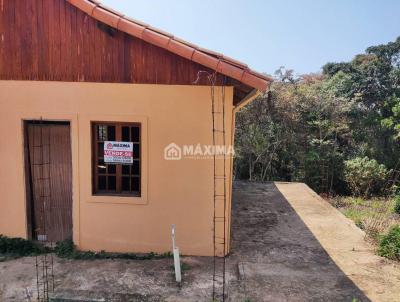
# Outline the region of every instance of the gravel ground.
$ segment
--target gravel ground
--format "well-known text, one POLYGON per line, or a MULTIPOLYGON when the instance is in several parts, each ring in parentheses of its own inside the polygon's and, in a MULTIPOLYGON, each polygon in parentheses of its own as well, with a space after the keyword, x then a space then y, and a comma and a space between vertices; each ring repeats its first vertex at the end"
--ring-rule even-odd
MULTIPOLYGON (((337 224, 347 224, 347 220, 332 207, 312 200, 316 197, 299 184, 290 184, 289 192, 283 184, 235 182, 233 195, 232 242, 232 253, 227 259, 227 283, 228 301, 274 301, 357 301, 400 301, 397 296, 400 283, 400 269, 398 265, 386 261, 373 255, 373 251, 365 247, 357 253, 360 242, 354 242, 355 249, 341 254, 341 246, 334 240, 346 240, 347 232, 351 241, 359 235, 354 227, 343 230, 324 222, 336 219, 337 224), (342 262, 351 263, 356 255, 359 259, 356 264, 371 274, 352 273, 342 262), (321 229, 332 238, 327 244, 320 238, 321 234, 317 229, 321 229), (293 192, 305 200, 300 205, 287 200, 294 200, 293 192), (392 276, 387 278, 377 278, 375 272, 379 270, 392 276), (304 214, 304 208, 308 205, 312 212, 304 214), (277 185, 286 197, 278 190, 277 185), (383 294, 388 291, 394 294, 383 294)), ((67 260, 54 257, 55 301, 143 301, 190 302, 211 301, 213 259, 208 257, 184 257, 185 268, 182 285, 178 286, 174 281, 172 258, 146 261, 120 260, 67 260)), ((0 263, 0 301, 35 301, 36 293, 36 281, 35 258, 27 257, 0 263)))

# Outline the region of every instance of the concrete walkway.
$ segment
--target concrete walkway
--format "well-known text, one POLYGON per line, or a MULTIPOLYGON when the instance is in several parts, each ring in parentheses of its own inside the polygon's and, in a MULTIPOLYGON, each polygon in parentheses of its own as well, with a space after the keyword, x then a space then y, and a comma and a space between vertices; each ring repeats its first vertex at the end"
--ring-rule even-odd
POLYGON ((350 280, 369 298, 373 301, 400 301, 400 266, 375 255, 374 250, 364 239, 365 233, 355 226, 353 222, 345 217, 338 211, 317 195, 305 184, 297 183, 276 183, 277 187, 311 232, 335 263, 350 280))
POLYGON ((253 301, 334 301, 400 301, 400 266, 375 255, 372 247, 364 241, 364 233, 338 211, 318 196, 304 184, 296 183, 259 183, 237 182, 234 189, 233 232, 233 252, 229 263, 238 263, 239 279, 237 283, 231 282, 230 290, 232 301, 243 301, 247 298, 253 301))

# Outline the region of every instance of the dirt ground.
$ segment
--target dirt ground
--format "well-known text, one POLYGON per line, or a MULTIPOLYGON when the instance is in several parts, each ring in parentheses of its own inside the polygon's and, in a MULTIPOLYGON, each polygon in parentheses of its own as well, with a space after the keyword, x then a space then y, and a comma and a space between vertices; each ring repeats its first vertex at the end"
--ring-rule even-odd
MULTIPOLYGON (((373 250, 363 239, 363 233, 351 222, 326 202, 322 200, 303 184, 263 183, 238 182, 234 184, 232 223, 232 253, 227 259, 228 301, 248 302, 265 301, 400 301, 400 265, 374 255, 373 250)), ((56 291, 54 301, 164 301, 168 302, 211 301, 212 277, 212 258, 204 257, 184 257, 185 268, 182 286, 175 285, 172 259, 145 261, 121 260, 68 260, 55 258, 54 270, 56 291)), ((0 263, 0 301, 34 301, 36 291, 35 258, 27 257, 0 263)))

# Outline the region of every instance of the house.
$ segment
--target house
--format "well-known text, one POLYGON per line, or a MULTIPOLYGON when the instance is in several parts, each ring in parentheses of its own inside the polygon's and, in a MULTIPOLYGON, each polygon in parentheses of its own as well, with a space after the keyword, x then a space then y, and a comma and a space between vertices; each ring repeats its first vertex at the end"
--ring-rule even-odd
POLYGON ((171 250, 171 225, 176 225, 177 242, 183 254, 203 255, 223 254, 229 252, 232 153, 220 150, 233 145, 235 111, 268 89, 271 79, 250 69, 244 64, 218 53, 201 48, 148 25, 129 18, 93 0, 2 0, 0 10, 0 136, 2 140, 0 152, 0 234, 53 242, 71 237, 78 248, 84 250, 123 252, 165 252, 171 250), (220 237, 225 242, 218 246, 220 237))

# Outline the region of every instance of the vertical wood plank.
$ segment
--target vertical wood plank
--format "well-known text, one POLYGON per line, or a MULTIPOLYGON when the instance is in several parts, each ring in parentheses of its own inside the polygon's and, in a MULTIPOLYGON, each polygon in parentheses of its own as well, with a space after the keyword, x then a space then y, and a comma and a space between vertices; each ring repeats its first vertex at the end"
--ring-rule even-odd
POLYGON ((123 34, 123 56, 124 76, 124 82, 128 83, 133 81, 132 73, 131 58, 131 49, 130 38, 127 34, 123 34))
POLYGON ((35 2, 36 6, 36 10, 37 14, 36 18, 37 26, 37 37, 38 51, 37 55, 38 67, 38 75, 37 80, 46 80, 49 72, 49 65, 48 33, 48 19, 46 16, 47 9, 46 5, 48 0, 38 0, 35 2))
POLYGON ((72 44, 72 19, 73 9, 70 5, 69 7, 65 1, 64 10, 65 16, 64 33, 65 37, 64 44, 65 42, 64 48, 65 46, 64 53, 64 57, 62 58, 65 62, 65 78, 69 81, 73 81, 73 71, 72 44))
POLYGON ((68 78, 67 74, 68 64, 69 63, 67 59, 67 49, 68 47, 66 43, 66 20, 67 16, 65 11, 66 1, 62 1, 62 2, 57 1, 58 3, 58 18, 59 20, 58 25, 60 52, 59 63, 59 75, 60 79, 67 78, 68 78))
POLYGON ((9 43, 10 47, 10 53, 7 53, 7 58, 9 65, 9 73, 10 79, 17 79, 19 74, 18 72, 20 69, 18 58, 19 57, 16 50, 19 49, 17 39, 18 41, 18 30, 16 27, 16 7, 17 3, 15 1, 13 4, 9 6, 10 12, 10 13, 8 21, 10 35, 10 39, 9 43), (14 30, 10 29, 14 28, 14 30))
MULTIPOLYGON (((106 25, 98 26, 99 22, 64 0, 3 0, 0 15, 0 79, 5 80, 45 80, 68 81, 111 82, 147 83, 156 84, 177 84, 192 85, 200 70, 213 72, 207 68, 137 38, 114 29, 112 35, 106 25)), ((202 85, 208 85, 208 80, 203 76, 198 82, 202 85)), ((242 85, 241 89, 245 95, 252 89, 242 85)), ((232 80, 230 85, 240 85, 237 81, 232 80)), ((221 84, 221 76, 219 76, 217 84, 221 84)))
POLYGON ((61 68, 62 64, 61 51, 61 41, 63 34, 60 30, 60 5, 61 1, 57 0, 52 0, 52 13, 51 11, 52 18, 52 22, 50 25, 52 29, 52 34, 53 52, 54 54, 53 59, 55 80, 62 80, 61 73, 62 73, 61 68))
MULTIPOLYGON (((5 37, 7 29, 5 21, 6 16, 6 12, 5 5, 4 1, 1 1, 0 4, 0 62, 4 62, 5 48, 6 43, 5 42, 5 37)), ((0 65, 0 76, 4 74, 4 65, 0 65)))

